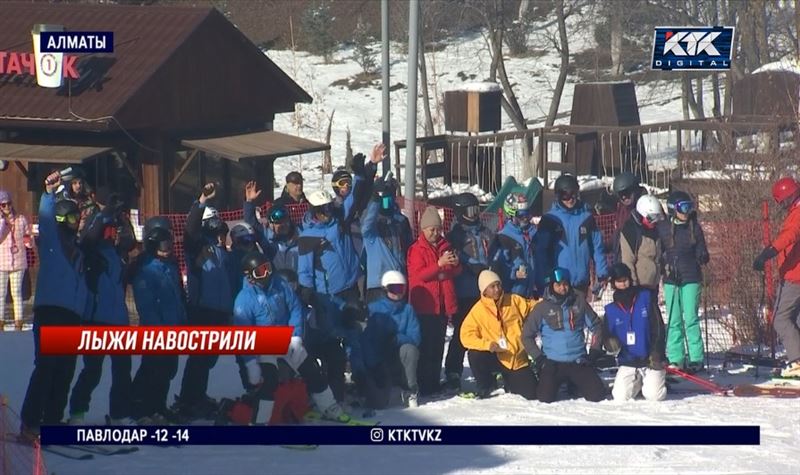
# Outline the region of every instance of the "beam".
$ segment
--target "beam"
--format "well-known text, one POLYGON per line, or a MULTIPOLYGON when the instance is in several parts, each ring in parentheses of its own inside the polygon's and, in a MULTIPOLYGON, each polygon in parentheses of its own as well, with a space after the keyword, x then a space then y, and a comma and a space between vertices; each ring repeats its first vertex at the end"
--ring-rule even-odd
POLYGON ((174 186, 176 182, 180 179, 182 175, 195 158, 199 151, 198 149, 194 149, 187 159, 170 182, 169 187, 171 190, 174 186))

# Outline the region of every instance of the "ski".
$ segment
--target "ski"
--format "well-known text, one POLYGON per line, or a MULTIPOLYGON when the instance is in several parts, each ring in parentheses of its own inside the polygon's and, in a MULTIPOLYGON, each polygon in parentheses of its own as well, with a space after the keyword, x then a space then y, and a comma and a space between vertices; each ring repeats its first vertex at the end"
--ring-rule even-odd
POLYGON ((44 445, 40 447, 43 451, 69 459, 74 460, 89 460, 94 458, 94 455, 85 451, 75 449, 67 446, 48 445, 44 445))
POLYGON ((800 387, 768 385, 743 384, 735 387, 733 392, 735 396, 742 397, 766 397, 789 398, 796 398, 800 397, 800 387))
POLYGON ((124 446, 110 447, 94 445, 69 445, 65 447, 73 449, 80 450, 88 453, 107 456, 127 454, 137 452, 140 448, 133 446, 124 446))
POLYGON ((309 411, 304 418, 306 422, 318 422, 340 424, 354 426, 375 426, 379 424, 379 421, 373 421, 363 420, 351 418, 346 421, 334 420, 328 419, 323 417, 322 414, 316 411, 309 411))

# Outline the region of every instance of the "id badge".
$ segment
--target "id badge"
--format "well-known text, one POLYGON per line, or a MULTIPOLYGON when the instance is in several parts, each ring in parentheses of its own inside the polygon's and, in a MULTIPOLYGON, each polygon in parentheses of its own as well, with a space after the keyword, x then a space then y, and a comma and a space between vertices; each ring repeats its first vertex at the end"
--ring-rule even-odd
POLYGON ((636 341, 636 336, 635 332, 627 332, 627 345, 635 345, 636 341))

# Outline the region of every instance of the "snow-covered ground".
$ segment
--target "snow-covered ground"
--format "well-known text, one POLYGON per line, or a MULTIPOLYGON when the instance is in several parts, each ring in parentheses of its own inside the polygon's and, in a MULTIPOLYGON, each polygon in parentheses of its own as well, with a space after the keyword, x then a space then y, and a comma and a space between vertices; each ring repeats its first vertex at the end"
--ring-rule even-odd
MULTIPOLYGON (((137 453, 107 457, 99 456, 89 461, 72 461, 44 452, 48 472, 60 475, 81 474, 213 474, 250 475, 263 473, 344 474, 349 475, 386 473, 443 474, 502 473, 506 474, 549 473, 645 474, 668 473, 784 474, 797 473, 800 460, 797 449, 800 438, 800 415, 795 399, 721 397, 694 391, 689 383, 681 383, 668 400, 660 403, 642 401, 589 403, 581 399, 544 404, 505 394, 486 400, 449 399, 425 404, 416 409, 392 408, 379 412, 377 418, 385 425, 753 425, 760 426, 761 446, 609 446, 603 447, 575 446, 423 446, 411 447, 323 446, 314 451, 295 451, 269 446, 188 446, 167 448, 144 446, 137 453)), ((32 367, 33 353, 31 332, 7 332, 0 335, 0 392, 8 396, 12 410, 19 411, 32 367)), ((233 357, 224 355, 211 373, 209 393, 216 397, 236 397, 241 386, 233 357)), ((86 422, 101 424, 108 409, 110 371, 106 362, 106 370, 94 397, 86 422)), ((754 378, 740 366, 714 372, 713 377, 718 383, 753 382, 754 378)), ((172 392, 177 393, 182 367, 172 385, 172 392)), ((134 368, 138 367, 138 357, 134 357, 134 368)))

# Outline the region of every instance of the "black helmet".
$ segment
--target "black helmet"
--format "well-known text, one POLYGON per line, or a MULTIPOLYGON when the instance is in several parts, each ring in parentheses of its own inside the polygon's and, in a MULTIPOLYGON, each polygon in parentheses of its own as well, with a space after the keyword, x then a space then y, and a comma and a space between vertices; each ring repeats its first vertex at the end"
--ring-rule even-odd
POLYGON ((373 186, 373 192, 377 195, 381 197, 386 196, 395 196, 397 191, 397 184, 396 180, 392 177, 386 178, 382 177, 375 180, 373 186))
POLYGON ((610 268, 609 272, 609 276, 612 281, 619 280, 625 278, 632 279, 632 274, 630 268, 625 264, 620 262, 615 264, 610 268))
POLYGON ((614 178, 613 185, 613 189, 614 193, 618 194, 622 192, 627 190, 631 190, 638 186, 639 186, 640 182, 638 177, 632 173, 628 172, 623 172, 618 175, 614 178))
POLYGON ((569 193, 577 195, 579 191, 579 184, 577 180, 574 176, 567 174, 563 174, 557 178, 554 185, 554 189, 556 193, 569 193))
MULTIPOLYGON (((67 217, 71 215, 78 217, 80 213, 77 203, 75 201, 67 199, 60 199, 55 205, 54 212, 57 223, 62 223, 67 222, 67 217)), ((74 220, 77 222, 77 219, 74 220)))
POLYGON ((478 199, 473 193, 462 193, 453 198, 453 205, 455 217, 459 221, 465 220, 470 222, 474 222, 478 219, 480 212, 478 199))
POLYGON ((148 219, 145 223, 143 233, 145 241, 148 237, 149 233, 158 228, 164 229, 171 234, 172 232, 172 226, 171 222, 168 217, 162 216, 155 216, 148 219))
POLYGON ((242 273, 252 280, 262 280, 268 278, 272 271, 272 267, 269 261, 265 255, 258 251, 252 251, 244 256, 241 262, 242 273))
POLYGON ((171 231, 163 227, 155 227, 146 232, 144 237, 145 243, 145 249, 152 252, 157 251, 168 252, 173 250, 173 237, 171 231))

